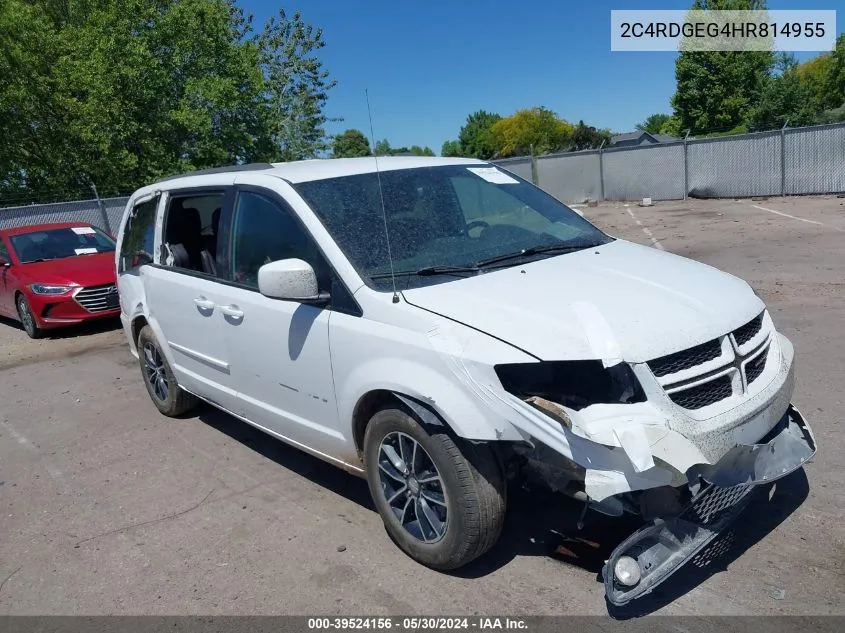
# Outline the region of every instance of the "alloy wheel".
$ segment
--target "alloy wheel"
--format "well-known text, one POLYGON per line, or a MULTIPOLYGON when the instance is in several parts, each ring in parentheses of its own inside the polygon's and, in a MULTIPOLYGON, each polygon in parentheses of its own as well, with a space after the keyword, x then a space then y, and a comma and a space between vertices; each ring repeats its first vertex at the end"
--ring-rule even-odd
POLYGON ((378 464, 382 492, 387 503, 396 518, 405 530, 416 539, 425 543, 434 543, 442 539, 446 532, 448 519, 446 494, 441 477, 434 462, 419 442, 409 435, 401 432, 391 432, 384 437, 379 445, 378 464))
POLYGON ((147 381, 151 387, 156 397, 163 402, 167 399, 169 391, 169 385, 167 379, 164 362, 162 357, 156 346, 148 342, 143 346, 144 366, 147 381))

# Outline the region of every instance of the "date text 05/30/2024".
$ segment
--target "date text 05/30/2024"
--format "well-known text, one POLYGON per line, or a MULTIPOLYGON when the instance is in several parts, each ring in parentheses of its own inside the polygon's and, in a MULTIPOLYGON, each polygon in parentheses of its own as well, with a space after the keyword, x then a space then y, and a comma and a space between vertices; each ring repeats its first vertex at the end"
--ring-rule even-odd
POLYGON ((411 631, 450 630, 527 630, 527 622, 520 618, 498 617, 344 617, 309 617, 307 626, 309 630, 352 630, 357 629, 411 631))

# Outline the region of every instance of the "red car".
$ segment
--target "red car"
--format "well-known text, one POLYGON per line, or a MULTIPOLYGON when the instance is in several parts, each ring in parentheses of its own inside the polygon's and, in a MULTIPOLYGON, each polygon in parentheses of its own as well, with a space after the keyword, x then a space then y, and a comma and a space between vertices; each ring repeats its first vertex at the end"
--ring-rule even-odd
POLYGON ((90 320, 119 316, 120 309, 116 283, 114 240, 100 229, 85 223, 76 222, 37 225, 0 230, 0 314, 20 321, 29 337, 38 338, 43 330, 78 324, 90 320))

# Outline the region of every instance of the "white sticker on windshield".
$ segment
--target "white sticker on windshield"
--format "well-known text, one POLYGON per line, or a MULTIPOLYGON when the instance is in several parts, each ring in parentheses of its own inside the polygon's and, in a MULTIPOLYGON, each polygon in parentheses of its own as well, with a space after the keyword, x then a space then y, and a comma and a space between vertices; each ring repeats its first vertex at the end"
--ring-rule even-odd
POLYGON ((90 227, 72 227, 71 230, 75 233, 79 235, 94 234, 96 233, 94 229, 90 227))
POLYGON ((78 248, 74 249, 76 255, 96 254, 99 250, 95 247, 90 248, 78 248))
POLYGON ((481 167, 479 168, 466 168, 471 172, 479 176, 489 182, 496 184, 520 184, 517 180, 495 167, 481 167))

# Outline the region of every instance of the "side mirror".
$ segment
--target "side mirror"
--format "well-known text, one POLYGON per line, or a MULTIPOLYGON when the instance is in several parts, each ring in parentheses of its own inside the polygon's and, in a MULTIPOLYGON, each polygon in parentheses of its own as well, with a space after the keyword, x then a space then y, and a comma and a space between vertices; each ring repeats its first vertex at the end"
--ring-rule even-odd
POLYGON ((329 297, 328 293, 319 293, 317 277, 314 270, 310 264, 298 258, 291 258, 271 262, 260 267, 258 273, 258 284, 259 292, 267 297, 304 303, 324 303, 328 301, 329 297))

